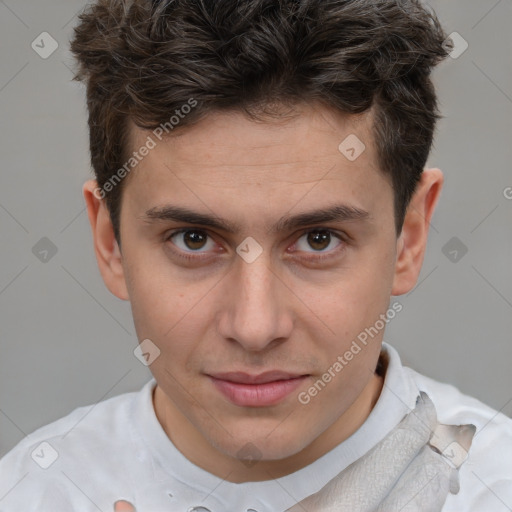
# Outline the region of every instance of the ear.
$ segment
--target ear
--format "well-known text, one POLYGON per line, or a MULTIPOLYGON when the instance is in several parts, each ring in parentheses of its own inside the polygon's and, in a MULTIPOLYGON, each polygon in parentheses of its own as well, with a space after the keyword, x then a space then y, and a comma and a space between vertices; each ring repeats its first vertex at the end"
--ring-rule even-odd
POLYGON ((129 300, 128 294, 122 262, 122 256, 117 241, 116 241, 110 215, 103 197, 103 191, 99 188, 96 180, 88 180, 83 186, 82 190, 86 203, 89 221, 92 229, 94 247, 99 269, 103 279, 107 287, 114 295, 123 300, 129 300))
POLYGON ((438 201, 444 180, 441 170, 435 168, 431 169, 424 169, 414 194, 407 209, 401 234, 397 242, 397 256, 392 291, 392 295, 401 295, 410 291, 416 284, 423 263, 430 223, 433 214, 438 201))

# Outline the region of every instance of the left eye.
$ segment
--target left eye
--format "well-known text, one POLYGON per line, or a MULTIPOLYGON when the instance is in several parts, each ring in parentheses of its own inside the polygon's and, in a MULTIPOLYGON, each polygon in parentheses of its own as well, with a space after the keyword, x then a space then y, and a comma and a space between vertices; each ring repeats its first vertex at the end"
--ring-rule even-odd
POLYGON ((341 245, 342 241, 341 237, 329 230, 316 230, 310 231, 301 236, 294 246, 298 248, 296 249, 306 252, 330 252, 325 250, 334 242, 333 234, 338 243, 330 249, 334 249, 341 245), (314 251, 308 251, 308 247, 312 248, 314 251))

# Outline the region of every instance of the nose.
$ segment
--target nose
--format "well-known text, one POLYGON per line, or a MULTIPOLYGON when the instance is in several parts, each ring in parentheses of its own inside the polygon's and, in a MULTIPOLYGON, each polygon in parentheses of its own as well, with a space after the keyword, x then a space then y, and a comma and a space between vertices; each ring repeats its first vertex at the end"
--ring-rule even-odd
POLYGON ((294 297, 288 286, 272 267, 270 259, 264 251, 256 260, 249 263, 242 258, 238 259, 232 268, 224 283, 223 297, 217 323, 217 329, 220 335, 227 339, 234 340, 244 347, 247 351, 262 351, 273 343, 278 343, 290 337, 293 327, 293 311, 294 297))

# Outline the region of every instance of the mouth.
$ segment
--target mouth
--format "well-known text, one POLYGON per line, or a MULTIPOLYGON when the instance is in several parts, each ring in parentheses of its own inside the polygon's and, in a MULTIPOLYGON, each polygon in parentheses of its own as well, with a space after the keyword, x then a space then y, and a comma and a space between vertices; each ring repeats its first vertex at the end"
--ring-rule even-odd
POLYGON ((235 405, 247 407, 262 407, 275 405, 282 401, 301 385, 310 375, 291 373, 279 371, 270 371, 256 375, 252 375, 241 372, 231 372, 212 374, 207 374, 214 387, 225 397, 235 405))

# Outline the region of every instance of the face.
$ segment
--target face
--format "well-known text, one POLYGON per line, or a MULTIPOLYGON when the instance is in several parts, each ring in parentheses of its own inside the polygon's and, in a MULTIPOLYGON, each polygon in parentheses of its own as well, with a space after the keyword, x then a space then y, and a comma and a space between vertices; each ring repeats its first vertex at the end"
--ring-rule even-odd
MULTIPOLYGON (((308 391, 348 351, 361 332, 373 325, 389 308, 397 246, 393 212, 393 193, 389 178, 378 171, 368 117, 346 118, 320 107, 302 107, 297 118, 255 124, 239 113, 214 113, 191 128, 158 143, 132 172, 124 190, 120 224, 124 276, 139 341, 149 339, 161 352, 149 367, 169 402, 213 447, 234 458, 248 442, 257 447, 263 459, 280 459, 299 452, 325 431, 351 406, 373 376, 383 332, 372 338, 339 370, 331 370, 331 381, 315 393, 308 391), (339 151, 340 142, 353 133, 367 146, 353 162, 339 151), (264 382, 284 376, 260 375, 270 371, 286 372, 289 377, 279 384, 245 384, 225 382, 259 375, 264 382), (218 221, 215 225, 189 214, 180 220, 172 209, 182 209, 218 221), (225 372, 241 372, 245 375, 223 376, 225 372)), ((133 128, 132 147, 141 147, 152 133, 133 128)))

